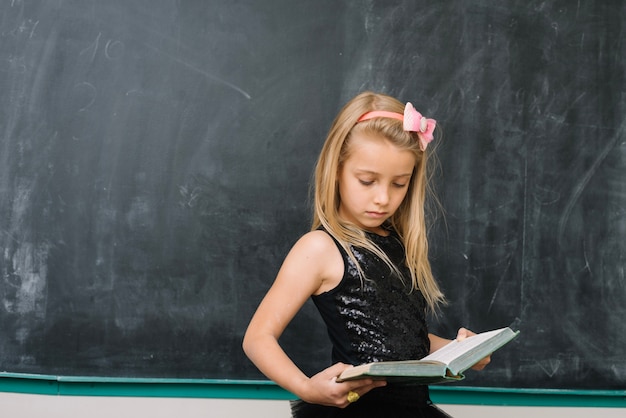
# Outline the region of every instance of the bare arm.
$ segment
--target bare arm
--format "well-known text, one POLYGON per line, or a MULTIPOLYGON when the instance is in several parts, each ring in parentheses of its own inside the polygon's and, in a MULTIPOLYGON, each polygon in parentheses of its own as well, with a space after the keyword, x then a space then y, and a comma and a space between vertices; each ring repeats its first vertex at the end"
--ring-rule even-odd
POLYGON ((272 286, 259 306, 249 325, 244 338, 243 347, 246 354, 262 373, 282 387, 307 402, 343 407, 348 405, 346 394, 351 390, 356 391, 361 395, 384 383, 365 380, 342 383, 336 383, 336 378, 345 368, 352 367, 338 363, 310 378, 303 373, 287 355, 277 341, 286 327, 310 296, 324 289, 336 274, 343 275, 343 262, 333 241, 328 235, 320 231, 314 231, 303 236, 294 246, 286 258, 272 286))

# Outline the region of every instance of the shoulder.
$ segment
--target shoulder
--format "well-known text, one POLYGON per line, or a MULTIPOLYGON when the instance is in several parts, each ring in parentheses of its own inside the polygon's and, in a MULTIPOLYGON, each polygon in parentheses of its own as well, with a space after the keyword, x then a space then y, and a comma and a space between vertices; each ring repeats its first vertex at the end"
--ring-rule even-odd
POLYGON ((302 276, 314 276, 317 284, 315 294, 321 293, 335 286, 342 279, 344 268, 343 259, 335 242, 329 234, 321 230, 315 230, 305 234, 295 243, 285 261, 290 265, 297 266, 302 276))
POLYGON ((300 238, 293 247, 295 249, 302 250, 308 252, 312 255, 323 255, 338 249, 332 237, 326 232, 322 230, 315 230, 307 233, 300 238))
POLYGON ((341 258, 337 245, 331 236, 323 230, 316 230, 307 233, 300 238, 294 245, 289 253, 288 258, 294 258, 299 260, 302 265, 308 265, 316 270, 323 267, 326 262, 337 257, 341 258))

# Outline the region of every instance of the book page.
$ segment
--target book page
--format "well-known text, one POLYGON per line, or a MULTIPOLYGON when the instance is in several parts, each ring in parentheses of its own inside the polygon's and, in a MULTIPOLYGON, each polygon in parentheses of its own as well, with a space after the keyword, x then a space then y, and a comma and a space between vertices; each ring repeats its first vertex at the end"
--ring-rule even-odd
POLYGON ((431 361, 429 360, 439 361, 448 364, 456 358, 471 350, 501 332, 503 330, 494 330, 469 337, 461 341, 454 340, 445 346, 433 353, 421 359, 431 361))

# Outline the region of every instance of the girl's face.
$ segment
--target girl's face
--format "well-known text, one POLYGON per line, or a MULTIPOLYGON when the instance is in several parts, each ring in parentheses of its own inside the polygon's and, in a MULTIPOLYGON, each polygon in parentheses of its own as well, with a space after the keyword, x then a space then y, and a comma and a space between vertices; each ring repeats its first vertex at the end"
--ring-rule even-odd
POLYGON ((399 207, 407 193, 415 164, 414 154, 408 150, 402 150, 381 136, 373 135, 355 134, 351 139, 351 152, 338 171, 338 182, 340 199, 339 214, 342 219, 350 222, 364 230, 384 235, 385 231, 381 227, 384 221, 391 217, 399 207))

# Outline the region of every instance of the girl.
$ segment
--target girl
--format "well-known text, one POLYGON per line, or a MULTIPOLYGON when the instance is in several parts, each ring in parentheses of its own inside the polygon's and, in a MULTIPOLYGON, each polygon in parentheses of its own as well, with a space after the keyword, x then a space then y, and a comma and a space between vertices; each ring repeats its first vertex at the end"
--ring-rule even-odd
MULTIPOLYGON (((422 117, 409 102, 405 107, 395 98, 365 91, 346 104, 333 123, 318 160, 315 172, 314 216, 312 230, 299 239, 288 254, 272 286, 258 308, 247 329, 243 344, 245 353, 267 377, 301 399, 292 403, 293 417, 437 417, 448 416, 430 403, 427 386, 395 385, 369 379, 337 383, 336 378, 346 368, 367 362, 419 359, 450 342, 427 332, 426 311, 435 311, 444 298, 431 272, 425 228, 424 203, 427 191, 427 145, 432 140, 436 121, 422 117), (334 365, 311 377, 306 376, 289 358, 277 342, 287 325, 310 296, 313 300, 326 324, 333 345, 332 356, 334 365)), ((474 333, 461 328, 457 337, 461 339, 474 333)), ((487 358, 473 367, 480 370, 489 362, 487 358)))

